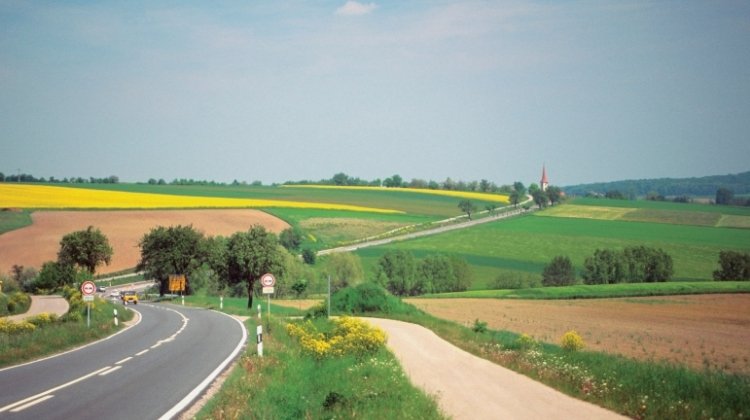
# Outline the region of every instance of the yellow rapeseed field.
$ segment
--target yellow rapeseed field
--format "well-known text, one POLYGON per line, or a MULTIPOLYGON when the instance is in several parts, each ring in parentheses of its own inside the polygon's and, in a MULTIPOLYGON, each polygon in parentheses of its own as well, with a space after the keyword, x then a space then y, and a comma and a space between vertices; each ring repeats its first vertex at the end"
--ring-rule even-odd
POLYGON ((140 193, 98 190, 54 186, 19 184, 0 184, 0 208, 45 209, 126 209, 204 208, 300 208, 387 213, 403 213, 395 210, 349 205, 324 203, 257 199, 244 199, 140 193))
POLYGON ((281 187, 296 188, 336 189, 345 190, 358 190, 406 192, 446 196, 459 198, 472 199, 484 201, 496 202, 505 204, 509 204, 509 197, 506 195, 487 193, 462 191, 438 190, 415 188, 393 188, 369 186, 345 186, 323 185, 314 185, 307 184, 303 185, 284 185, 281 187))

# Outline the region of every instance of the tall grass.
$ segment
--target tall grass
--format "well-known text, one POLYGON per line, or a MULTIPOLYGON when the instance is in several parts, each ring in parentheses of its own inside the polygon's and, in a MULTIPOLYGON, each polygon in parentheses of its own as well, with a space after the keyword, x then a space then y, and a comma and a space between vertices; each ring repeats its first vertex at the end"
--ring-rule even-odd
POLYGON ((236 418, 259 419, 317 419, 348 418, 381 419, 437 419, 444 418, 439 412, 435 401, 413 386, 405 376, 398 362, 389 352, 382 348, 373 356, 361 359, 352 356, 316 358, 302 351, 299 344, 287 334, 281 320, 272 320, 272 335, 264 335, 264 355, 261 359, 255 353, 255 346, 250 346, 220 391, 196 417, 200 419, 223 419, 236 418))
POLYGON ((119 305, 115 305, 104 300, 98 299, 92 304, 91 315, 91 326, 87 327, 85 306, 72 305, 69 314, 51 323, 39 326, 34 331, 15 334, 0 334, 0 367, 8 366, 64 351, 107 336, 124 326, 121 324, 115 328, 113 321, 113 309, 118 308, 118 315, 123 322, 132 319, 133 313, 119 305))

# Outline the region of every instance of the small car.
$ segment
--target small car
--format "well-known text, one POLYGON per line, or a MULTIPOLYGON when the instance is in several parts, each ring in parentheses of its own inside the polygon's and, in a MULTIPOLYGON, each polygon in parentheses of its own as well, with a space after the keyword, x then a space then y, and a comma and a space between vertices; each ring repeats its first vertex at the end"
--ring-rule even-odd
POLYGON ((97 286, 97 292, 106 292, 106 287, 102 286, 97 286))
POLYGON ((134 291, 124 291, 121 296, 122 302, 127 305, 129 303, 138 304, 138 296, 136 292, 134 291))
POLYGON ((120 298, 121 296, 121 294, 119 290, 115 290, 111 292, 110 292, 109 296, 115 298, 120 298))

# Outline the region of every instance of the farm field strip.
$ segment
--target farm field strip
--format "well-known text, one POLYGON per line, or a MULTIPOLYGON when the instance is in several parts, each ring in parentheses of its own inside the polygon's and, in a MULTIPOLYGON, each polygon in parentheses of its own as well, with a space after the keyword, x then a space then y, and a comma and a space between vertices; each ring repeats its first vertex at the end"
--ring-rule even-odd
POLYGON ((617 354, 644 360, 662 361, 686 365, 697 370, 708 368, 746 375, 750 373, 750 311, 750 293, 725 295, 666 296, 656 297, 542 301, 495 299, 435 299, 413 298, 406 301, 435 316, 470 326, 477 319, 487 322, 489 328, 528 334, 539 340, 557 344, 565 331, 576 330, 585 339, 587 349, 617 354))
POLYGON ((369 186, 345 186, 323 185, 298 185, 290 184, 288 185, 283 185, 282 188, 324 189, 337 190, 367 191, 413 193, 422 194, 426 194, 467 199, 471 199, 508 204, 510 198, 506 195, 478 192, 466 191, 438 190, 415 188, 392 188, 369 186))
POLYGON ((191 196, 98 190, 41 185, 13 184, 0 184, 0 208, 44 209, 138 209, 193 208, 302 208, 338 210, 378 213, 399 213, 398 210, 342 204, 260 199, 251 199, 191 196))

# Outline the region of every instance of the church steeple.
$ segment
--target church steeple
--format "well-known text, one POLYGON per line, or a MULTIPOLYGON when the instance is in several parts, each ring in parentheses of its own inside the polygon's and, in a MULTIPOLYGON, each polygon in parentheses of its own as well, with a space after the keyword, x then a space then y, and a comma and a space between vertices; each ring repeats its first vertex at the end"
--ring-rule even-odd
POLYGON ((547 188, 549 184, 546 172, 546 167, 547 166, 543 165, 542 178, 541 176, 540 186, 542 191, 546 191, 547 188))

